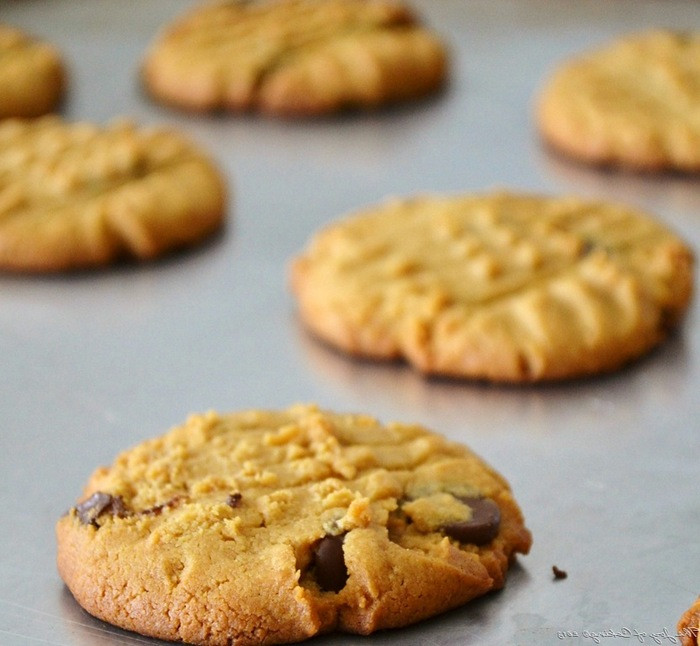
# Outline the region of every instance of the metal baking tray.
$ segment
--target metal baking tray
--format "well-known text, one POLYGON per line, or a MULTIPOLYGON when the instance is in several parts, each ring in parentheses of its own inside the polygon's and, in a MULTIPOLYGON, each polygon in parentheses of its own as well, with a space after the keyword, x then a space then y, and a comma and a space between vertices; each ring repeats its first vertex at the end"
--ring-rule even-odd
POLYGON ((150 103, 137 81, 140 57, 159 27, 192 3, 179 0, 0 0, 0 20, 22 27, 58 44, 70 65, 70 88, 61 112, 67 119, 103 122, 119 116, 179 128, 211 152, 230 181, 229 223, 222 235, 201 248, 157 262, 54 277, 0 276, 0 514, 0 644, 73 646, 158 643, 95 620, 78 607, 55 572, 54 522, 75 500, 92 469, 128 446, 165 431, 194 411, 284 407, 303 400, 337 411, 369 412, 381 419, 421 423, 471 447, 509 479, 535 538, 532 551, 512 568, 506 588, 432 620, 365 638, 335 634, 315 639, 314 644, 478 645, 482 644, 674 644, 676 620, 700 591, 700 502, 697 483, 700 448, 700 326, 696 301, 678 332, 654 353, 614 375, 561 384, 518 388, 422 378, 402 364, 375 364, 349 359, 316 342, 299 326, 286 282, 287 261, 317 228, 344 213, 392 195, 477 191, 498 187, 623 201, 652 211, 697 248, 700 244, 700 185, 696 177, 642 176, 586 168, 553 155, 542 148, 532 125, 532 99, 545 74, 564 57, 624 33, 654 26, 700 28, 700 4, 689 0, 416 0, 412 3, 449 44, 452 61, 450 86, 438 97, 409 106, 314 121, 280 121, 252 115, 190 116, 150 103), (553 564, 569 572, 565 580, 553 580, 553 564))

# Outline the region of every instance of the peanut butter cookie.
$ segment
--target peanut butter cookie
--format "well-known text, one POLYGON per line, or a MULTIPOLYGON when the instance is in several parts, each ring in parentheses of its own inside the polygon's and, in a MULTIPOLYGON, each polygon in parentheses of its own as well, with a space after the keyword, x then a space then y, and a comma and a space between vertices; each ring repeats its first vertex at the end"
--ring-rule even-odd
POLYGON ((86 123, 67 124, 55 117, 50 116, 32 120, 6 120, 0 124, 0 268, 8 271, 51 272, 106 265, 122 257, 151 259, 175 248, 196 243, 219 227, 223 217, 225 200, 223 180, 210 160, 193 145, 173 131, 137 128, 126 122, 103 127, 86 123))
POLYGON ((429 197, 393 201, 343 219, 321 231, 291 265, 291 283, 304 323, 319 337, 350 354, 379 359, 406 359, 424 373, 510 382, 527 382, 568 378, 613 370, 657 345, 679 320, 691 296, 693 258, 689 249, 680 239, 646 215, 620 205, 582 201, 578 199, 500 193, 457 197, 429 197))
POLYGON ((577 57, 560 66, 545 84, 538 101, 537 120, 542 137, 555 148, 582 161, 648 171, 672 170, 694 173, 700 168, 700 32, 681 33, 659 30, 628 36, 598 50, 577 57))
POLYGON ((284 411, 249 411, 226 415, 211 413, 191 417, 186 424, 122 453, 110 467, 95 470, 80 501, 57 524, 58 570, 78 602, 91 614, 124 628, 154 637, 210 646, 276 644, 297 641, 332 630, 367 634, 379 629, 402 626, 436 614, 503 586, 508 567, 517 552, 527 553, 532 540, 505 480, 468 450, 418 426, 395 423, 384 425, 366 415, 331 414, 312 406, 296 406, 284 411))
POLYGON ((680 646, 700 646, 700 597, 686 612, 681 618, 677 626, 680 646))
POLYGON ((195 8, 164 31, 147 52, 143 68, 145 86, 154 97, 164 102, 195 111, 222 110, 256 110, 282 115, 310 115, 333 112, 346 108, 369 108, 392 102, 420 97, 436 90, 445 81, 446 52, 437 37, 419 25, 411 12, 394 0, 275 0, 264 2, 228 2, 195 8))
POLYGON ((0 119, 11 117, 36 117, 52 111, 58 103, 63 93, 65 81, 65 71, 60 55, 54 47, 44 42, 32 38, 19 29, 0 23, 0 102, 0 119))

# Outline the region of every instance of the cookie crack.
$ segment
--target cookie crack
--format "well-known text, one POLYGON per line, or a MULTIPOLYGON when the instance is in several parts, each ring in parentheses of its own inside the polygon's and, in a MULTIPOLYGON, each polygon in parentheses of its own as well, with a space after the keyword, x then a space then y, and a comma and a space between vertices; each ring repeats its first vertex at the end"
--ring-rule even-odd
POLYGON ((284 46, 277 55, 268 60, 259 73, 253 86, 253 95, 258 99, 263 88, 269 79, 282 69, 301 59, 306 55, 316 52, 323 52, 329 43, 338 42, 352 36, 362 36, 373 33, 405 30, 413 25, 413 21, 406 16, 393 22, 370 25, 360 25, 323 33, 314 38, 295 45, 284 46))
MULTIPOLYGON (((485 307, 496 305, 501 302, 528 292, 535 289, 575 271, 576 267, 586 260, 588 253, 578 258, 561 266, 542 271, 537 275, 524 277, 519 284, 506 286, 492 294, 473 301, 468 301, 464 298, 456 297, 448 299, 439 306, 439 310, 433 317, 422 319, 429 329, 432 320, 438 318, 441 313, 456 305, 465 307, 470 312, 480 310, 485 307)), ((428 330, 424 330, 428 334, 433 334, 428 330)), ((602 251, 604 249, 596 247, 602 251)))
MULTIPOLYGON (((595 253, 603 254, 609 259, 615 262, 617 267, 633 274, 637 274, 633 264, 627 261, 627 252, 640 248, 643 243, 652 239, 651 235, 644 235, 634 239, 630 239, 612 246, 590 241, 586 243, 578 257, 566 263, 562 266, 543 271, 539 275, 526 277, 519 285, 504 288, 500 291, 476 302, 464 303, 472 310, 480 309, 485 306, 490 306, 539 288, 547 284, 573 273, 595 253)), ((442 309, 448 308, 450 304, 448 302, 442 309)))
POLYGON ((49 219, 68 206, 74 207, 78 210, 91 202, 96 201, 108 194, 134 182, 139 182, 153 174, 169 170, 196 158, 185 155, 161 163, 150 166, 145 170, 131 175, 122 175, 113 179, 106 178, 87 183, 75 192, 70 192, 57 197, 49 196, 45 202, 28 206, 22 202, 4 213, 0 212, 0 225, 5 224, 17 218, 38 219, 44 220, 49 219), (96 186, 100 186, 98 190, 94 190, 96 186))

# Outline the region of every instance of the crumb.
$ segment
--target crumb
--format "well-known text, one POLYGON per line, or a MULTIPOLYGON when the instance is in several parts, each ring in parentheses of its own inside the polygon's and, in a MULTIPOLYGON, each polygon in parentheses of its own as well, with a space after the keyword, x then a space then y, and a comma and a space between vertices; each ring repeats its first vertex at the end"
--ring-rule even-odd
POLYGON ((552 568, 554 579, 557 580, 566 579, 568 575, 566 571, 559 568, 555 565, 553 565, 552 568))

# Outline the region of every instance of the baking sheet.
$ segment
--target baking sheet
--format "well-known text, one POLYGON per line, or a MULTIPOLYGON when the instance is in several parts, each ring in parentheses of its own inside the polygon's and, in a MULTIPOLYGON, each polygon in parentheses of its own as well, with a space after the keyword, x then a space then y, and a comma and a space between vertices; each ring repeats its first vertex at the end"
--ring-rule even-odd
POLYGON ((42 35, 61 47, 70 68, 70 89, 61 113, 67 118, 102 122, 124 115, 143 123, 178 126, 211 152, 231 181, 230 220, 224 233, 205 247, 155 263, 59 277, 0 277, 0 514, 0 644, 105 645, 158 643, 101 623, 82 612, 60 581, 55 569, 54 522, 74 501, 92 469, 125 448, 182 421, 191 411, 282 407, 311 400, 333 410, 371 413, 382 419, 422 423, 472 447, 509 479, 535 538, 532 551, 512 568, 506 589, 414 627, 380 633, 369 638, 327 635, 310 643, 329 645, 374 643, 419 645, 675 643, 675 621, 700 591, 700 506, 697 494, 700 340, 697 302, 680 329, 663 347, 616 375, 560 385, 514 388, 421 378, 401 364, 379 365, 347 359, 313 340, 299 327, 286 285, 287 261, 318 227, 344 213, 392 195, 480 190, 500 187, 625 201, 652 211, 699 248, 700 184, 688 176, 641 177, 584 168, 542 150, 531 124, 531 99, 544 74, 565 56, 625 32, 652 26, 700 27, 700 4, 670 0, 415 0, 414 4, 449 43, 453 61, 451 86, 439 97, 411 106, 309 122, 281 122, 254 116, 190 116, 153 105, 141 94, 136 79, 140 57, 159 26, 191 4, 182 0, 0 0, 0 19, 42 35), (569 578, 554 582, 551 566, 566 569, 569 578))

